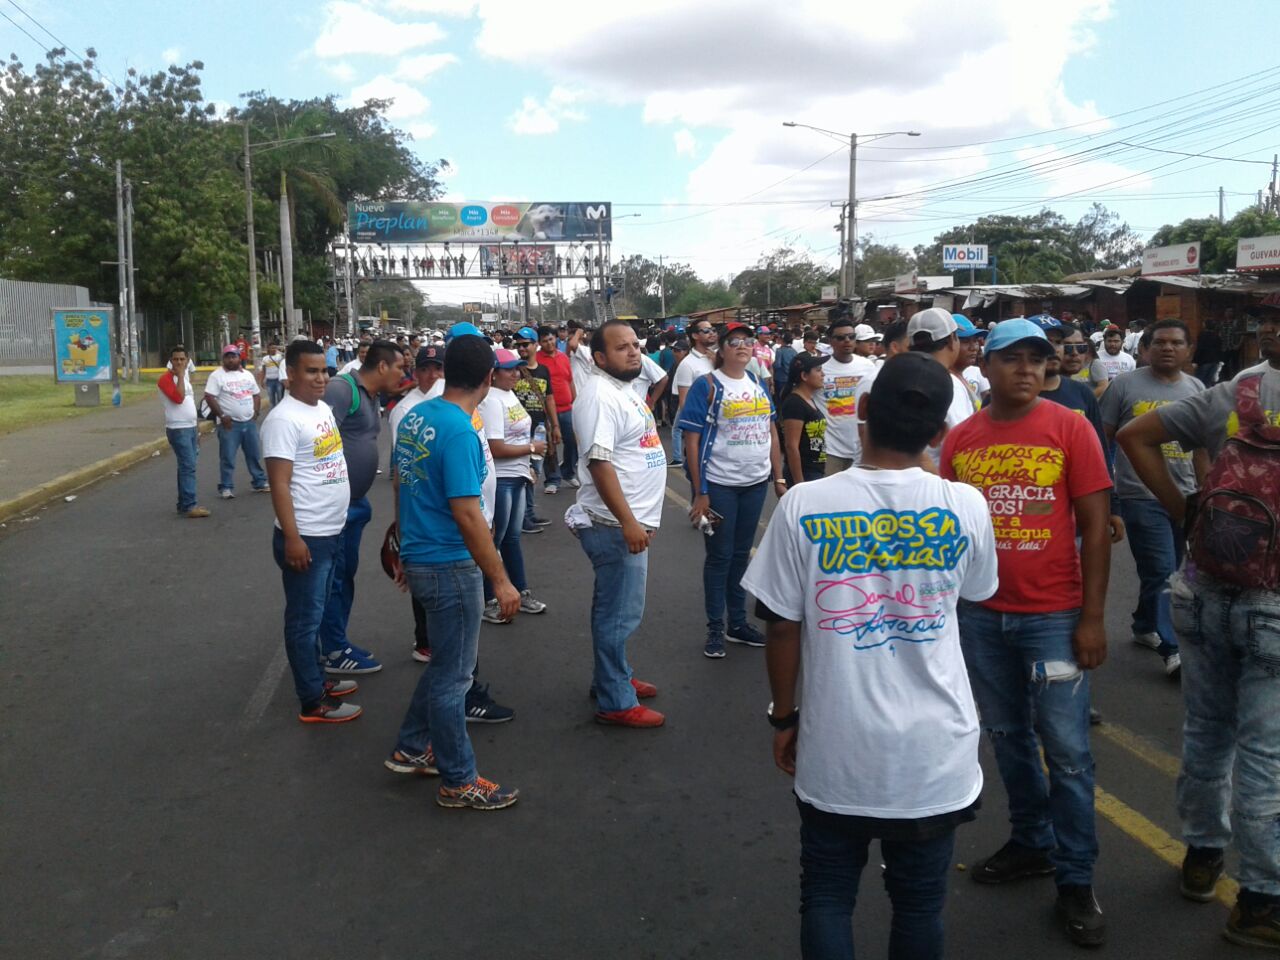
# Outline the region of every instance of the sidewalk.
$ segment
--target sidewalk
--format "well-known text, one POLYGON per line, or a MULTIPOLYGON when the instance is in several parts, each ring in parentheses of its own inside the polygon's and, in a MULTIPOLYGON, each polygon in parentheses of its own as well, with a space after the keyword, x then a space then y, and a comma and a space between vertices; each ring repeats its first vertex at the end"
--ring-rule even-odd
POLYGON ((71 419, 44 424, 0 436, 0 519, 27 509, 149 457, 157 450, 164 456, 168 455, 160 396, 113 407, 109 402, 110 393, 104 391, 105 404, 102 408, 71 419))

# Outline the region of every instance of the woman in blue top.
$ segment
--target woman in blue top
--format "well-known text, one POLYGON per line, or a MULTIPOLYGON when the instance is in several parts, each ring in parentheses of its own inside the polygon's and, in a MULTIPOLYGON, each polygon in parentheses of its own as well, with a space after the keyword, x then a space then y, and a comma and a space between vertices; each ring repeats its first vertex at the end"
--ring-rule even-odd
POLYGON ((747 371, 756 341, 752 328, 734 322, 721 330, 714 371, 694 381, 687 395, 679 423, 684 432, 685 461, 695 495, 690 514, 692 522, 708 533, 703 573, 707 629, 704 655, 712 659, 725 657, 725 640, 758 647, 765 645, 762 633, 746 620, 745 593, 741 584, 771 478, 778 497, 786 491, 774 408, 767 390, 747 371))

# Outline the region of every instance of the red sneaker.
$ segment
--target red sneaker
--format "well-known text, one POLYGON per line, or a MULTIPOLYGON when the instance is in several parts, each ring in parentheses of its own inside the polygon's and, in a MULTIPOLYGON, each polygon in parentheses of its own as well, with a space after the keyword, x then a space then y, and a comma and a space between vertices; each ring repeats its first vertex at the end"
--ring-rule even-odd
POLYGON ((665 721, 665 716, 661 713, 640 705, 621 711, 596 711, 595 718, 597 723, 608 725, 614 725, 638 728, 649 728, 661 726, 665 721))
POLYGON ((630 682, 638 698, 643 699, 652 698, 656 696, 658 692, 656 686, 650 683, 632 678, 630 682))
POLYGON ((326 695, 334 697, 341 697, 349 695, 358 690, 358 684, 353 680, 338 680, 330 678, 324 681, 324 688, 326 695))

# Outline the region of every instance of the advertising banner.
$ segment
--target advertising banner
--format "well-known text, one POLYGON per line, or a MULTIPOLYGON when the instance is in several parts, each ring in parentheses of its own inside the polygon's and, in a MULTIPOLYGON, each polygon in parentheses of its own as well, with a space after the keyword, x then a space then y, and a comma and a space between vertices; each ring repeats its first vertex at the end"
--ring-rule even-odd
POLYGON ((989 265, 988 246, 984 244, 954 245, 947 245, 943 244, 943 270, 952 270, 968 267, 977 268, 984 268, 989 265))
POLYGON ((52 312, 55 378, 59 382, 73 383, 106 382, 111 380, 111 311, 107 309, 54 308, 52 312))
POLYGON ((611 203, 605 202, 538 202, 506 203, 488 202, 462 203, 427 201, 372 201, 349 203, 348 208, 350 239, 357 242, 406 244, 431 242, 482 243, 525 241, 580 242, 612 239, 611 203))
POLYGON ((896 276, 895 279, 894 292, 897 294, 909 293, 913 294, 919 292, 919 278, 918 271, 913 270, 909 273, 896 276))
POLYGON ((1256 238, 1242 238, 1238 240, 1236 270, 1241 271, 1280 271, 1280 235, 1256 238))
POLYGON ((483 276, 515 277, 554 276, 557 272, 557 258, 554 245, 521 245, 489 245, 480 247, 479 254, 480 269, 483 276))
POLYGON ((1143 252, 1141 276, 1155 276, 1199 273, 1200 268, 1199 243, 1190 243, 1163 247, 1147 248, 1143 252))
POLYGON ((479 302, 464 302, 462 305, 462 311, 465 313, 473 313, 480 314, 483 310, 483 305, 479 302))

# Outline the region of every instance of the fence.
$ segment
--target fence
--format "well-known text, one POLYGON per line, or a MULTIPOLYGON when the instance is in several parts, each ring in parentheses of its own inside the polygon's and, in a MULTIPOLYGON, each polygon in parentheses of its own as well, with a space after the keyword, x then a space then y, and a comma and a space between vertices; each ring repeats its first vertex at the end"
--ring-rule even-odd
POLYGON ((54 357, 51 330, 52 320, 51 309, 57 307, 91 307, 88 289, 77 286, 29 282, 0 279, 0 366, 52 366, 54 357))

